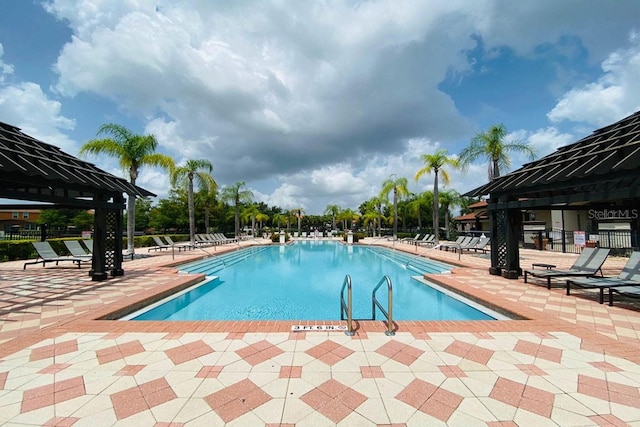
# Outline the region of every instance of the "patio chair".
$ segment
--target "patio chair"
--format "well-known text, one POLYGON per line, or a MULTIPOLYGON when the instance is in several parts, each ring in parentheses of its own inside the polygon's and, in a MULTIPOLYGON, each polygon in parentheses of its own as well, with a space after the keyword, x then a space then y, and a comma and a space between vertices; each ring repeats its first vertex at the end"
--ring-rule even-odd
POLYGON ((613 301, 612 297, 614 292, 631 296, 640 296, 640 252, 633 251, 631 255, 626 263, 617 277, 609 277, 597 278, 599 277, 570 279, 566 281, 566 294, 570 296, 570 290, 572 285, 584 289, 597 289, 599 292, 599 303, 603 305, 604 299, 604 291, 608 289, 609 297, 609 305, 613 305, 613 301))
POLYGON ((547 288, 551 290, 551 281, 553 278, 570 277, 589 277, 596 276, 599 271, 602 276, 601 268, 610 252, 610 248, 584 248, 579 256, 571 267, 567 270, 548 268, 550 269, 539 269, 525 270, 524 275, 524 281, 526 284, 528 275, 539 278, 545 278, 547 283, 547 288))
POLYGON ((458 247, 462 245, 466 245, 472 238, 471 236, 460 236, 455 240, 457 241, 446 243, 440 243, 439 248, 441 250, 443 249, 448 251, 450 249, 448 248, 458 247))
POLYGON ((167 250, 172 247, 171 246, 165 242, 161 240, 159 236, 152 236, 152 238, 156 244, 156 246, 153 246, 148 248, 148 252, 152 251, 162 251, 163 249, 167 250))
POLYGON ((481 238, 477 237, 473 237, 465 243, 458 245, 453 244, 451 247, 455 253, 459 250, 463 254, 464 250, 468 250, 472 249, 477 245, 481 238))
POLYGON ((462 246, 460 248, 462 254, 466 250, 470 252, 472 250, 477 253, 480 249, 485 254, 487 250, 486 247, 490 242, 490 238, 488 237, 484 237, 480 238, 476 238, 478 239, 474 245, 472 241, 468 245, 462 246))
POLYGON ((91 253, 87 253, 78 240, 65 240, 63 242, 73 257, 81 258, 86 257, 91 257, 92 255, 91 253))
POLYGON ((196 247, 190 243, 192 242, 177 242, 179 243, 174 242, 170 236, 166 235, 162 237, 165 239, 165 240, 171 247, 176 248, 180 251, 183 250, 190 250, 195 248, 196 247))
POLYGON ((221 244, 230 243, 234 243, 239 241, 239 239, 235 238, 230 238, 226 237, 223 233, 213 233, 212 235, 215 240, 221 244))
POLYGON ((417 246, 427 246, 434 245, 435 243, 435 235, 431 234, 427 234, 422 240, 415 242, 416 247, 417 246))
POLYGON ((23 271, 27 265, 42 263, 44 268, 48 262, 55 262, 57 266, 60 261, 68 261, 76 263, 79 269, 82 262, 88 262, 92 260, 92 256, 78 257, 61 256, 54 251, 49 242, 43 241, 45 242, 32 242, 33 245, 38 255, 35 261, 27 262, 23 265, 23 271))
MULTIPOLYGON (((411 238, 412 237, 406 237, 400 240, 401 243, 408 243, 415 244, 419 239, 421 235, 419 232, 415 237, 411 238)), ((427 237, 427 235, 423 236, 426 237, 427 237)))

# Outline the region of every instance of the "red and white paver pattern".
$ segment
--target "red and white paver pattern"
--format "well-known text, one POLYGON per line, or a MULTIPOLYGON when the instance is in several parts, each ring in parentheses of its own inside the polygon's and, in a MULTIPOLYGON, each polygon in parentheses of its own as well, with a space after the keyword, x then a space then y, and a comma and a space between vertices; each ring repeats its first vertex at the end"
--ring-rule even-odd
MULTIPOLYGON (((289 332, 290 322, 128 322, 95 319, 155 293, 187 284, 198 278, 177 274, 167 254, 125 263, 125 277, 92 283, 83 269, 33 267, 22 272, 20 263, 0 265, 0 425, 101 426, 224 426, 545 426, 611 426, 640 425, 640 312, 631 305, 601 306, 591 297, 564 295, 564 291, 488 275, 486 258, 465 254, 452 274, 438 279, 441 284, 513 311, 528 319, 499 322, 399 322, 396 336, 385 336, 382 322, 360 322, 353 338, 340 332, 289 332)), ((604 267, 615 273, 625 260, 612 258, 604 267)), ((429 255, 457 263, 457 255, 444 253, 429 255)), ((572 263, 571 255, 555 255, 554 263, 572 263)), ((531 260, 547 255, 532 252, 523 254, 531 260)), ((195 256, 180 254, 182 261, 195 256)))
POLYGON ((542 337, 536 333, 433 333, 416 337, 410 332, 398 332, 393 338, 377 332, 354 338, 335 332, 296 332, 227 334, 223 333, 110 333, 66 333, 54 339, 45 339, 0 360, 0 423, 20 425, 309 425, 458 425, 463 426, 512 425, 632 425, 640 420, 640 366, 627 360, 581 349, 581 339, 563 332, 548 332, 542 337))

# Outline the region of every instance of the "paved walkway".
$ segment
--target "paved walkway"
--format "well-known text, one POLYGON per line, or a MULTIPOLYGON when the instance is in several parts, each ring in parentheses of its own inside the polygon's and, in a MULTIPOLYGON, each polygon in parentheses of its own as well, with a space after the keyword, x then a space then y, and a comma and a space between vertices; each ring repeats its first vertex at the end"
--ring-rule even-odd
MULTIPOLYGON (((87 275, 88 268, 29 266, 23 271, 21 262, 0 263, 0 425, 115 426, 428 426, 609 426, 640 425, 640 312, 632 302, 611 307, 598 304, 594 296, 583 293, 566 296, 563 290, 488 275, 488 256, 442 252, 396 243, 395 247, 457 264, 451 275, 428 277, 433 281, 501 309, 515 313, 523 320, 456 322, 398 322, 396 336, 386 337, 383 322, 358 322, 357 334, 351 338, 340 332, 290 332, 292 322, 130 322, 104 319, 132 304, 199 281, 201 276, 180 274, 172 266, 203 255, 198 252, 164 253, 124 263, 125 276, 93 283, 87 275)), ((559 267, 572 265, 575 255, 522 250, 522 266, 552 259, 559 267)), ((625 259, 610 257, 605 264, 605 274, 617 274, 625 259)), ((393 244, 366 238, 363 243, 393 244)), ((215 252, 237 248, 230 245, 215 252)), ((322 322, 339 326, 342 322, 322 322)))

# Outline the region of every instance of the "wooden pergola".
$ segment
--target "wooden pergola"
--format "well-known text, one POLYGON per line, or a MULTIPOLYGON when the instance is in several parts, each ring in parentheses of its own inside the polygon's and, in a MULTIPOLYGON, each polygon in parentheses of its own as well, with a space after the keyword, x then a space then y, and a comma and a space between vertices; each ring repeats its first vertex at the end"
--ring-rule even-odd
POLYGON ((56 147, 36 139, 24 133, 17 127, 0 122, 0 198, 36 202, 40 204, 28 204, 2 205, 6 209, 19 209, 74 208, 94 210, 93 251, 92 269, 89 273, 93 281, 106 280, 109 272, 112 276, 124 275, 122 250, 123 246, 123 211, 126 205, 124 194, 130 194, 139 197, 155 196, 154 194, 106 172, 87 162, 78 159, 65 153, 56 147))
POLYGON ((621 211, 640 209, 640 111, 615 123, 597 130, 590 135, 536 161, 526 164, 521 168, 464 194, 473 197, 489 196, 487 207, 490 215, 491 237, 491 273, 516 279, 522 272, 519 262, 518 241, 522 225, 522 209, 613 209, 621 211))

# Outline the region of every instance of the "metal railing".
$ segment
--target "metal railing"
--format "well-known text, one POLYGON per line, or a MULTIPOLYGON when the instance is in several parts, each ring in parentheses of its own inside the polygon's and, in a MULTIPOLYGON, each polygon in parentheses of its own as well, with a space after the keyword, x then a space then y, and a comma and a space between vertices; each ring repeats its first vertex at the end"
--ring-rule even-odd
POLYGON ((612 249, 612 253, 623 256, 628 255, 632 250, 637 250, 640 245, 637 230, 609 230, 585 231, 583 240, 576 241, 576 234, 571 230, 538 230, 540 231, 526 232, 523 233, 520 240, 523 247, 533 249, 556 252, 575 253, 580 253, 582 246, 600 247, 612 249))
POLYGON ((379 282, 372 292, 372 320, 376 320, 376 305, 387 319, 387 331, 385 331, 385 335, 390 336, 395 335, 395 331, 393 329, 393 307, 392 302, 393 298, 392 293, 392 283, 390 278, 385 275, 379 282), (376 292, 385 281, 387 283, 388 293, 388 312, 386 311, 376 297, 376 292))
MULTIPOLYGON (((376 306, 383 314, 387 320, 387 330, 384 335, 390 336, 395 335, 393 323, 393 310, 392 302, 393 300, 391 279, 385 275, 376 286, 372 292, 372 315, 370 320, 376 320, 376 306), (376 291, 386 282, 388 291, 388 312, 376 297, 376 291)), ((347 330, 344 334, 351 336, 355 334, 353 327, 352 290, 352 286, 351 277, 347 274, 342 284, 340 299, 340 305, 341 320, 345 320, 345 315, 347 322, 347 330), (347 298, 345 301, 344 293, 346 287, 347 291, 347 298)))
POLYGON ((345 320, 345 313, 347 317, 347 330, 345 333, 346 335, 353 336, 355 333, 353 329, 353 323, 352 300, 352 285, 350 276, 347 274, 345 277, 341 290, 341 320, 345 320), (345 303, 344 294, 345 286, 347 289, 347 300, 345 303))

